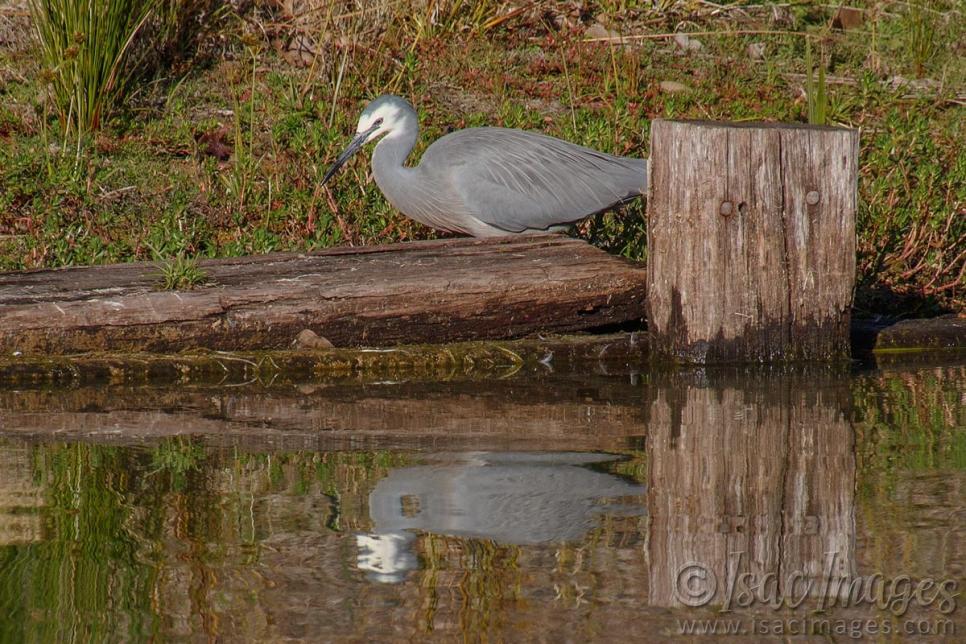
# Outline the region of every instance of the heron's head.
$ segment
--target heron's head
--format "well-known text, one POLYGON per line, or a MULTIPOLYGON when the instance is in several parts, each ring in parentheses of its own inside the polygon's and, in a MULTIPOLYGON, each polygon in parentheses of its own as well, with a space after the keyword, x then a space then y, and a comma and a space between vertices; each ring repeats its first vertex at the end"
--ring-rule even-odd
POLYGON ((355 137, 349 145, 333 164, 324 177, 322 183, 325 184, 346 161, 367 143, 378 139, 384 136, 392 136, 403 131, 404 126, 408 120, 415 121, 415 110, 407 101, 399 97, 390 95, 382 95, 369 103, 362 113, 358 123, 355 137))
POLYGON ((410 115, 415 113, 414 109, 406 100, 396 96, 388 95, 382 95, 368 104, 361 114, 357 128, 357 136, 368 133, 367 140, 375 140, 381 136, 400 130, 410 115))

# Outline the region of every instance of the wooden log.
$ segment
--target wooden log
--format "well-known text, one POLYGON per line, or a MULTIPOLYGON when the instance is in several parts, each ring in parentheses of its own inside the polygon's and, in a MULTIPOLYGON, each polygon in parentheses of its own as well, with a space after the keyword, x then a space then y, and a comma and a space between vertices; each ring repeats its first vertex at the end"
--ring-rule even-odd
POLYGON ((175 352, 200 347, 222 350, 286 349, 305 328, 337 346, 451 342, 460 340, 509 338, 539 332, 588 329, 642 318, 646 279, 644 269, 577 240, 554 235, 488 240, 458 239, 361 248, 344 248, 309 254, 280 253, 254 257, 199 262, 210 283, 193 291, 160 291, 158 267, 145 263, 0 274, 0 354, 64 354, 97 351, 175 352))
POLYGON ((856 130, 805 126, 662 121, 653 122, 648 205, 648 320, 653 352, 687 362, 819 360, 846 359, 849 354, 849 327, 855 268, 855 228, 858 134, 856 130))
POLYGON ((911 351, 948 350, 966 350, 966 316, 947 315, 936 318, 920 319, 911 319, 889 322, 866 320, 855 320, 851 329, 853 354, 867 354, 871 352, 901 352, 905 355, 911 351))

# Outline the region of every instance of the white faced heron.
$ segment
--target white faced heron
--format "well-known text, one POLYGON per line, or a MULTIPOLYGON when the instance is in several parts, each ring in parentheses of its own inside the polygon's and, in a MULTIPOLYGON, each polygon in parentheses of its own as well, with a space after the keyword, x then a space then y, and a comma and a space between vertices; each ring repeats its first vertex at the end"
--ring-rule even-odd
POLYGON ((514 129, 487 127, 460 130, 443 136, 426 150, 418 166, 410 168, 403 165, 418 139, 417 113, 406 100, 386 94, 372 101, 361 114, 355 138, 323 177, 323 185, 363 144, 382 137, 371 156, 374 179, 390 203, 405 215, 435 229, 481 237, 542 232, 564 229, 568 225, 644 194, 647 182, 647 160, 609 155, 545 135, 514 129))

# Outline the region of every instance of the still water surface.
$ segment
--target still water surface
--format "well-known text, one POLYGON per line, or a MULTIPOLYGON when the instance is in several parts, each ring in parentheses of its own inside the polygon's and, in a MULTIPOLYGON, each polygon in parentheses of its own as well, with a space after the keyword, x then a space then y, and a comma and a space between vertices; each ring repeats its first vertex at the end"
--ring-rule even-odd
MULTIPOLYGON (((865 369, 844 373, 755 370, 653 374, 520 372, 498 380, 455 377, 445 382, 243 384, 0 390, 0 641, 361 641, 487 639, 512 641, 665 640, 696 626, 689 619, 730 621, 753 641, 810 628, 806 620, 826 619, 836 642, 877 629, 915 626, 924 641, 964 641, 966 626, 963 591, 966 568, 966 366, 945 364, 865 369), (871 587, 866 599, 829 601, 842 581, 871 587), (909 590, 925 580, 934 582, 917 595, 909 590)), ((893 632, 875 639, 907 641, 893 632)))

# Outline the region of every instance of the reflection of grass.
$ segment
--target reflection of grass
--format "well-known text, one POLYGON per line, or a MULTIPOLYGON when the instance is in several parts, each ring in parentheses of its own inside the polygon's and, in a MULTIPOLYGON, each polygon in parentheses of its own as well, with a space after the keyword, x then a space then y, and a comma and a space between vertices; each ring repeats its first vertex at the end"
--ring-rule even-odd
POLYGON ((256 546, 237 553, 235 544, 255 546, 266 536, 301 528, 274 523, 273 512, 284 512, 317 530, 321 517, 299 515, 304 509, 298 498, 325 489, 338 494, 342 529, 368 530, 367 496, 387 467, 408 464, 410 456, 393 452, 299 452, 260 454, 210 452, 193 438, 175 437, 147 449, 84 444, 38 446, 34 448, 35 479, 43 490, 43 542, 0 545, 0 642, 51 642, 69 639, 67 635, 82 633, 92 641, 164 640, 168 621, 174 616, 169 606, 156 600, 185 592, 179 571, 192 570, 192 602, 209 612, 207 593, 215 592, 223 566, 258 565, 260 552, 256 546), (271 495, 271 505, 258 502, 271 495))
POLYGON ((896 372, 857 378, 853 388, 853 404, 855 416, 857 471, 856 517, 862 517, 862 536, 866 538, 863 557, 870 569, 889 575, 927 576, 943 572, 946 553, 941 545, 956 521, 940 508, 956 504, 955 491, 966 474, 966 412, 961 399, 966 367, 913 372, 896 372))
POLYGON ((966 414, 961 401, 961 387, 966 378, 966 369, 949 368, 929 374, 889 374, 879 378, 862 378, 852 387, 856 418, 858 466, 862 471, 860 492, 868 497, 894 489, 897 473, 905 471, 966 470, 966 414))
POLYGON ((153 473, 162 473, 171 476, 171 485, 178 490, 184 489, 186 481, 186 475, 193 471, 199 471, 204 463, 206 454, 202 445, 188 438, 176 437, 162 442, 151 450, 153 473))
POLYGON ((418 549, 422 566, 419 586, 428 590, 431 601, 424 602, 417 627, 420 632, 431 633, 441 604, 444 610, 452 610, 453 598, 458 598, 457 614, 462 632, 486 638, 486 634, 504 632, 506 617, 504 606, 521 598, 524 576, 518 562, 522 550, 519 546, 498 544, 489 540, 460 538, 429 533, 420 537, 418 549), (459 592, 440 597, 439 590, 455 571, 459 592))
POLYGON ((235 465, 242 468, 259 470, 269 488, 275 491, 287 491, 297 497, 320 492, 332 501, 331 515, 325 520, 327 528, 334 531, 369 530, 368 495, 375 483, 386 475, 389 469, 409 465, 413 459, 409 454, 385 450, 376 450, 363 452, 339 452, 272 454, 240 454, 235 465))
POLYGON ((629 458, 615 462, 602 463, 602 469, 608 472, 625 477, 632 481, 642 484, 646 484, 647 480, 647 466, 646 453, 643 451, 631 451, 625 453, 629 458))
POLYGON ((138 640, 156 638, 160 624, 151 606, 152 592, 158 579, 154 554, 144 546, 153 540, 160 510, 155 504, 158 497, 148 493, 136 500, 129 495, 134 472, 138 469, 136 453, 113 447, 74 444, 36 447, 37 479, 44 488, 44 540, 38 543, 0 547, 0 642, 63 641, 83 632, 90 641, 138 640), (138 515, 134 505, 140 505, 147 511, 138 515))

